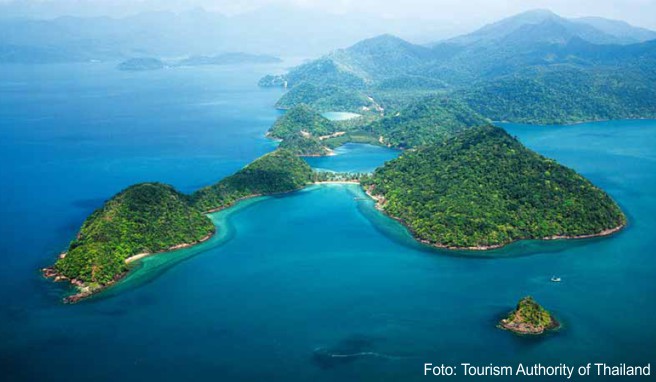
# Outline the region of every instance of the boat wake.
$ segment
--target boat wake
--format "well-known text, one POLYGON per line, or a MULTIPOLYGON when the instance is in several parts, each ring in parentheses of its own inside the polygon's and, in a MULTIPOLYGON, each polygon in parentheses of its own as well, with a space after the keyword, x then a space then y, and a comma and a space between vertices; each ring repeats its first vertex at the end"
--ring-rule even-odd
POLYGON ((374 358, 395 359, 403 359, 407 357, 392 355, 370 351, 347 354, 333 353, 324 348, 318 348, 314 350, 315 356, 319 354, 326 357, 337 358, 347 358, 370 357, 374 358))
POLYGON ((330 348, 324 347, 319 347, 314 349, 312 358, 315 364, 324 369, 332 368, 352 363, 358 360, 370 359, 389 360, 399 360, 413 357, 382 353, 374 350, 372 344, 369 340, 357 339, 359 340, 349 339, 349 340, 339 343, 338 346, 330 348))

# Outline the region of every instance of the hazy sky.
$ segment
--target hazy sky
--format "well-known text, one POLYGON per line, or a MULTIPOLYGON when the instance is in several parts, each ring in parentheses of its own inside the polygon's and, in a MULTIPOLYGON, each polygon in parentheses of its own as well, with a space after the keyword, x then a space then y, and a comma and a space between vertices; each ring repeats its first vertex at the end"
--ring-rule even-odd
POLYGON ((99 15, 122 16, 145 11, 160 10, 169 10, 178 11, 198 7, 229 14, 241 13, 270 5, 299 7, 314 10, 335 13, 357 12, 373 14, 380 17, 395 18, 420 18, 451 25, 456 29, 478 26, 522 11, 537 8, 546 8, 566 17, 589 16, 600 16, 624 20, 638 26, 656 29, 656 0, 0 0, 0 14, 7 16, 21 16, 52 17, 62 15, 74 15, 95 16, 99 15))

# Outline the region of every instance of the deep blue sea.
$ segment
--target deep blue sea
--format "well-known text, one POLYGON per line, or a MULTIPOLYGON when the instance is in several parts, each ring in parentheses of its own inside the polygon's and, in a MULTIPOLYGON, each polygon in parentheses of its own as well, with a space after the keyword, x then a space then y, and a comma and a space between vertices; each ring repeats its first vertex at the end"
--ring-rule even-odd
MULTIPOLYGON (((611 238, 558 242, 522 242, 502 250, 477 254, 446 252, 420 247, 399 224, 377 212, 356 185, 314 186, 290 195, 252 199, 212 215, 220 234, 198 247, 145 258, 123 282, 93 299, 74 305, 61 304, 64 287, 42 279, 37 269, 50 264, 72 238, 86 216, 119 190, 138 181, 162 181, 187 192, 221 179, 276 146, 263 135, 279 114, 272 106, 282 91, 256 87, 259 76, 282 69, 274 66, 204 67, 145 72, 121 72, 106 64, 3 66, 0 71, 0 371, 3 381, 364 381, 422 381, 424 363, 455 365, 466 362, 478 365, 559 364, 579 365, 594 362, 645 364, 656 359, 656 121, 618 121, 562 127, 503 125, 532 149, 574 168, 607 191, 619 202, 631 221, 627 229, 611 238), (564 323, 562 330, 540 338, 519 337, 495 328, 496 322, 524 295, 532 295, 564 323), (562 283, 549 282, 552 275, 561 276, 562 283)), ((336 156, 310 160, 315 167, 335 171, 369 171, 399 152, 364 145, 347 145, 336 156)), ((472 380, 461 375, 442 380, 472 380)))

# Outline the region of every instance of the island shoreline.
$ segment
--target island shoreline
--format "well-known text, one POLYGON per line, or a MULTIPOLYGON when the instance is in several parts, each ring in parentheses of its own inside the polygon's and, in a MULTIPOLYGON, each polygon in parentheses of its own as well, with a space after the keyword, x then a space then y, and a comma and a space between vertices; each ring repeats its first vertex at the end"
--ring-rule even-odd
POLYGON ((535 330, 524 325, 516 323, 506 318, 501 320, 497 326, 499 328, 503 330, 509 331, 517 335, 522 336, 538 336, 550 331, 556 331, 562 328, 562 324, 558 320, 552 317, 551 324, 547 327, 535 330))
MULTIPOLYGON (((49 279, 53 278, 55 282, 61 282, 68 281, 72 286, 77 288, 79 292, 66 296, 63 300, 64 303, 75 303, 99 293, 114 285, 125 277, 131 270, 124 271, 120 274, 116 275, 112 281, 106 284, 94 286, 77 279, 71 279, 59 273, 53 266, 40 269, 44 278, 49 279)), ((216 226, 213 232, 195 242, 178 244, 169 248, 153 252, 145 252, 130 256, 124 260, 126 265, 147 257, 158 254, 172 252, 178 250, 192 247, 207 241, 213 237, 217 231, 216 226)), ((62 251, 60 258, 65 257, 67 253, 62 251)))
POLYGON ((411 234, 416 241, 426 246, 453 251, 477 251, 481 252, 503 248, 507 246, 521 241, 530 240, 544 241, 567 240, 578 240, 596 238, 610 236, 621 231, 626 227, 628 223, 622 224, 616 227, 610 228, 594 234, 576 235, 572 236, 562 235, 557 235, 541 238, 520 238, 507 243, 499 244, 464 247, 451 246, 438 243, 434 243, 418 237, 406 222, 402 219, 391 215, 384 210, 384 198, 373 194, 370 189, 362 188, 365 192, 375 203, 375 208, 387 216, 401 223, 411 234))
POLYGON ((515 309, 497 323, 497 327, 503 330, 509 331, 517 335, 524 336, 539 336, 547 332, 559 330, 562 325, 551 312, 547 310, 538 303, 530 296, 526 296, 520 300, 515 309))

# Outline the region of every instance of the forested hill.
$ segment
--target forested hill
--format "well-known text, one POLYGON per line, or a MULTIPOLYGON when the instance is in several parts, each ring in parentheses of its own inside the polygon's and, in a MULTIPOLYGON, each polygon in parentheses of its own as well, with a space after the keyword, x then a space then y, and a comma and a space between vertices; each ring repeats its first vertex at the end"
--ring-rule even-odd
POLYGON ((537 41, 552 42, 562 42, 574 38, 581 39, 596 44, 633 44, 656 39, 656 32, 634 26, 622 21, 591 17, 585 18, 568 18, 562 17, 546 9, 536 9, 517 14, 487 25, 471 33, 433 44, 449 43, 459 45, 468 45, 486 43, 493 41, 506 42, 525 40, 533 43, 537 41))
POLYGON ((290 151, 297 155, 304 156, 326 155, 329 151, 321 141, 321 136, 329 136, 337 132, 338 126, 305 104, 301 104, 289 110, 275 122, 268 132, 268 136, 283 140, 279 147, 290 151))
POLYGON ((279 193, 300 189, 312 181, 312 170, 308 164, 289 150, 279 149, 256 160, 241 170, 211 186, 203 188, 191 195, 192 205, 201 211, 206 211, 224 208, 232 204, 239 199, 250 196, 279 193))
POLYGON ((466 104, 460 101, 434 97, 427 98, 391 115, 373 123, 367 127, 375 136, 382 137, 380 142, 390 146, 404 149, 442 142, 446 139, 470 127, 488 124, 489 120, 474 111, 466 104))
POLYGON ((385 35, 362 41, 346 49, 339 50, 294 68, 285 74, 268 78, 260 84, 276 86, 285 83, 291 88, 280 102, 289 105, 304 102, 331 111, 351 111, 353 107, 367 108, 375 104, 388 116, 429 94, 460 99, 488 119, 547 124, 579 122, 588 120, 656 117, 656 104, 653 100, 656 87, 656 41, 647 40, 656 33, 613 21, 566 19, 547 11, 533 11, 499 21, 467 35, 425 46, 415 45, 393 36, 385 35), (555 113, 558 99, 565 99, 565 107, 555 113), (323 96, 324 89, 330 89, 331 97, 323 96))
POLYGON ((311 136, 322 136, 331 134, 337 131, 337 126, 332 122, 308 106, 302 104, 291 109, 278 119, 270 129, 268 133, 271 137, 282 139, 294 134, 299 134, 302 130, 311 136))
POLYGON ((406 153, 399 158, 387 163, 362 184, 369 192, 380 199, 384 209, 388 214, 403 221, 418 238, 435 245, 456 248, 479 247, 483 248, 504 245, 520 239, 537 239, 558 236, 570 237, 599 234, 625 224, 625 217, 617 205, 607 194, 573 171, 528 149, 501 129, 489 125, 467 130, 443 143, 406 153))
POLYGON ((656 118, 656 65, 653 72, 645 71, 636 72, 628 69, 624 71, 593 71, 575 68, 535 69, 525 73, 498 78, 497 80, 481 83, 477 86, 454 92, 453 97, 460 99, 477 112, 492 120, 536 124, 568 124, 591 121, 622 119, 656 118))
POLYGON ((125 259, 136 254, 147 252, 151 253, 164 250, 177 245, 195 243, 212 234, 215 228, 211 221, 199 211, 189 205, 187 196, 180 193, 168 185, 156 183, 142 183, 130 187, 113 197, 86 219, 75 239, 71 243, 64 258, 57 261, 55 268, 61 275, 87 283, 106 284, 113 281, 127 270, 125 259))
POLYGON ((275 106, 279 109, 286 110, 302 105, 310 106, 315 110, 325 112, 337 110, 342 111, 360 113, 364 111, 372 111, 377 112, 377 105, 368 97, 364 93, 351 89, 328 85, 317 85, 310 83, 301 83, 293 87, 293 90, 286 93, 278 100, 275 106))
POLYGON ((350 141, 369 143, 403 149, 413 148, 441 142, 472 126, 486 125, 490 122, 460 100, 440 97, 424 97, 423 99, 401 110, 383 118, 365 120, 362 116, 352 123, 338 123, 330 121, 307 105, 302 104, 291 109, 278 119, 268 132, 268 136, 284 140, 278 146, 301 156, 317 156, 329 154, 329 149, 350 141))

